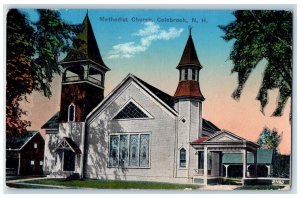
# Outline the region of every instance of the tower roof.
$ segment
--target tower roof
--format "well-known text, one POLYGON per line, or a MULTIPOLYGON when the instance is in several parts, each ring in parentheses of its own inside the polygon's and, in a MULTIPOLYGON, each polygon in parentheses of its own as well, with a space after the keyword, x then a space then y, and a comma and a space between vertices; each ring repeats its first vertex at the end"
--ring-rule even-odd
POLYGON ((195 47, 191 34, 191 27, 190 29, 190 33, 184 49, 181 59, 177 67, 177 69, 186 65, 193 65, 202 68, 202 67, 199 61, 196 51, 195 47))
POLYGON ((206 100, 205 99, 202 94, 199 87, 199 83, 196 81, 188 80, 184 80, 186 81, 180 81, 178 85, 177 89, 174 95, 175 98, 187 98, 185 97, 199 99, 202 101, 206 100))
POLYGON ((110 70, 105 64, 101 56, 94 33, 92 28, 91 23, 87 14, 84 19, 81 30, 76 36, 73 40, 73 43, 71 49, 68 53, 66 57, 60 62, 60 64, 64 64, 72 62, 87 61, 91 61, 93 62, 100 67, 104 68, 102 69, 110 70))

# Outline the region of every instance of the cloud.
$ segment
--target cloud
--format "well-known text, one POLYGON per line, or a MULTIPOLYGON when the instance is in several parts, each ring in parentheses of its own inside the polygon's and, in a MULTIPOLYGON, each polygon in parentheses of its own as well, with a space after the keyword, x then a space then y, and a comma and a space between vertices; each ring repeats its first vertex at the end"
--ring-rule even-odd
POLYGON ((138 53, 146 51, 151 45, 153 41, 160 40, 167 40, 174 39, 180 36, 180 35, 183 31, 183 28, 177 29, 174 27, 172 27, 167 30, 165 30, 161 29, 159 25, 152 22, 146 22, 143 29, 141 29, 131 35, 140 37, 140 39, 139 43, 133 42, 129 42, 118 44, 113 46, 108 55, 108 59, 125 58, 129 58, 133 57, 138 53))

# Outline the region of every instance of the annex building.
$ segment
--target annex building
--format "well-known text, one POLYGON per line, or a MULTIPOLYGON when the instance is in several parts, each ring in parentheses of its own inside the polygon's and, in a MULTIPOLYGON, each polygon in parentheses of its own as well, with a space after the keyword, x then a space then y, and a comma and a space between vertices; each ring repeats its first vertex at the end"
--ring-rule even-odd
MULTIPOLYGON (((174 65, 174 69, 178 69, 179 80, 177 88, 172 96, 149 84, 133 74, 128 74, 111 93, 104 97, 105 74, 111 69, 103 62, 88 15, 83 20, 83 28, 74 41, 73 48, 60 63, 63 69, 60 111, 47 121, 42 128, 46 130, 44 170, 50 177, 66 177, 76 175, 80 177, 113 180, 133 180, 190 183, 194 182, 206 184, 221 178, 236 174, 245 179, 256 176, 260 150, 258 145, 238 136, 231 132, 220 129, 210 121, 203 118, 202 113, 205 99, 200 89, 199 82, 199 73, 202 67, 198 58, 190 30, 187 41, 178 65, 174 65), (231 173, 230 165, 239 167, 238 172, 231 173), (235 163, 231 163, 230 159, 235 159, 235 163)), ((263 165, 270 167, 271 163, 263 165)))

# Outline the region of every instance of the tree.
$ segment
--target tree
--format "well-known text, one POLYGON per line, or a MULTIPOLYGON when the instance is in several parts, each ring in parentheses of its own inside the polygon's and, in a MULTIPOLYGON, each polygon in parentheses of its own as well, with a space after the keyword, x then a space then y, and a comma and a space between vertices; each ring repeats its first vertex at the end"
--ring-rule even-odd
POLYGON ((231 72, 238 72, 238 86, 231 96, 237 100, 240 98, 242 91, 247 80, 251 73, 262 59, 267 59, 267 64, 263 75, 263 79, 256 99, 260 101, 261 111, 264 114, 264 109, 268 102, 268 91, 274 89, 278 88, 279 90, 277 106, 272 116, 281 116, 288 99, 291 97, 292 91, 292 12, 288 11, 273 11, 269 10, 265 11, 257 10, 240 10, 233 13, 236 18, 236 20, 225 26, 219 26, 225 33, 223 39, 227 41, 234 40, 234 45, 230 55, 230 60, 232 60, 234 65, 231 72))
POLYGON ((26 95, 31 93, 35 90, 43 93, 44 96, 49 97, 51 96, 51 84, 54 74, 60 74, 60 71, 58 63, 59 56, 69 50, 72 38, 79 28, 79 25, 69 25, 62 20, 58 11, 54 10, 37 10, 40 19, 35 23, 31 22, 26 15, 15 9, 11 9, 7 15, 7 63, 6 67, 7 71, 6 100, 6 130, 8 134, 14 135, 22 132, 30 125, 30 121, 21 120, 21 116, 27 113, 20 108, 20 101, 26 100, 26 95))
POLYGON ((269 128, 265 127, 262 132, 261 132, 257 141, 258 145, 260 145, 261 148, 268 149, 272 149, 276 151, 277 153, 277 148, 279 145, 281 141, 281 136, 276 129, 270 130, 269 128))
POLYGON ((288 155, 281 155, 278 150, 278 147, 281 141, 282 137, 282 135, 278 133, 279 132, 275 129, 270 130, 270 129, 265 127, 262 132, 261 132, 257 141, 261 148, 266 149, 271 149, 273 150, 272 163, 272 176, 277 177, 288 177, 290 173, 290 156, 288 155))
POLYGON ((31 27, 27 18, 17 10, 10 10, 7 15, 7 58, 6 69, 7 71, 6 76, 7 80, 6 89, 6 131, 10 134, 16 134, 21 132, 25 130, 27 126, 30 126, 30 122, 21 120, 21 116, 26 113, 20 109, 19 103, 23 100, 23 96, 28 93, 32 92, 34 86, 33 79, 33 64, 31 58, 34 53, 34 49, 32 45, 34 39, 33 37, 34 29, 31 27))

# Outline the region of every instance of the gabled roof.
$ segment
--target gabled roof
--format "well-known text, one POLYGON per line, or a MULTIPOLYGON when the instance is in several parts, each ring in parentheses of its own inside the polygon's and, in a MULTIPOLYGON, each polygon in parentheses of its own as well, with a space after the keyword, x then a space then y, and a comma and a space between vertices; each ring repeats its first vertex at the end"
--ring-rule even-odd
POLYGON ((200 143, 196 140, 190 143, 193 145, 203 146, 204 145, 227 145, 232 145, 249 146, 249 148, 256 149, 260 147, 259 145, 251 141, 245 139, 233 133, 226 130, 222 130, 222 131, 217 132, 204 141, 201 141, 200 143))
MULTIPOLYGON (((257 164, 270 164, 272 163, 273 155, 273 150, 271 149, 257 149, 257 164)), ((242 164, 242 153, 224 153, 222 157, 222 163, 225 164, 242 164)), ((254 162, 254 156, 252 152, 248 153, 247 154, 247 163, 249 164, 253 164, 254 162)))
POLYGON ((226 130, 221 130, 223 131, 220 131, 216 133, 209 137, 206 141, 247 141, 247 140, 231 132, 226 130))
POLYGON ((219 131, 220 131, 220 127, 219 129, 216 125, 209 121, 203 118, 202 121, 203 129, 214 132, 219 131))
POLYGON ((20 136, 14 137, 6 137, 6 149, 13 150, 20 150, 35 136, 40 133, 37 131, 25 131, 27 132, 23 132, 20 136))
POLYGON ((163 101, 169 106, 172 108, 174 107, 174 102, 173 97, 166 93, 147 83, 141 79, 133 75, 136 79, 137 79, 146 87, 153 93, 163 101))
POLYGON ((81 151, 74 141, 70 138, 68 137, 64 137, 60 143, 58 145, 55 150, 60 150, 60 149, 62 150, 69 149, 73 151, 74 153, 81 154, 81 151))
POLYGON ((193 65, 197 67, 202 68, 202 67, 199 61, 196 51, 195 46, 191 35, 191 31, 190 29, 190 34, 189 36, 186 44, 180 61, 177 67, 177 69, 186 65, 193 65))
POLYGON ((207 137, 201 137, 199 138, 193 142, 191 143, 195 144, 199 144, 207 140, 209 138, 207 137))
POLYGON ((59 124, 60 112, 58 112, 54 114, 41 128, 44 129, 57 129, 59 128, 59 124))
POLYGON ((117 87, 114 88, 100 103, 97 107, 88 114, 87 118, 90 119, 92 115, 106 103, 114 94, 117 90, 121 89, 121 88, 124 84, 130 80, 132 80, 135 82, 140 86, 154 98, 163 106, 170 112, 174 115, 177 115, 177 113, 174 109, 173 102, 173 97, 149 84, 137 77, 132 74, 128 74, 117 87))
POLYGON ((81 30, 76 36, 73 40, 72 48, 71 49, 68 53, 66 57, 59 63, 62 64, 62 65, 66 63, 72 62, 83 61, 91 61, 95 63, 100 67, 106 70, 110 70, 105 64, 101 56, 94 33, 92 28, 91 23, 87 14, 84 19, 81 30))

